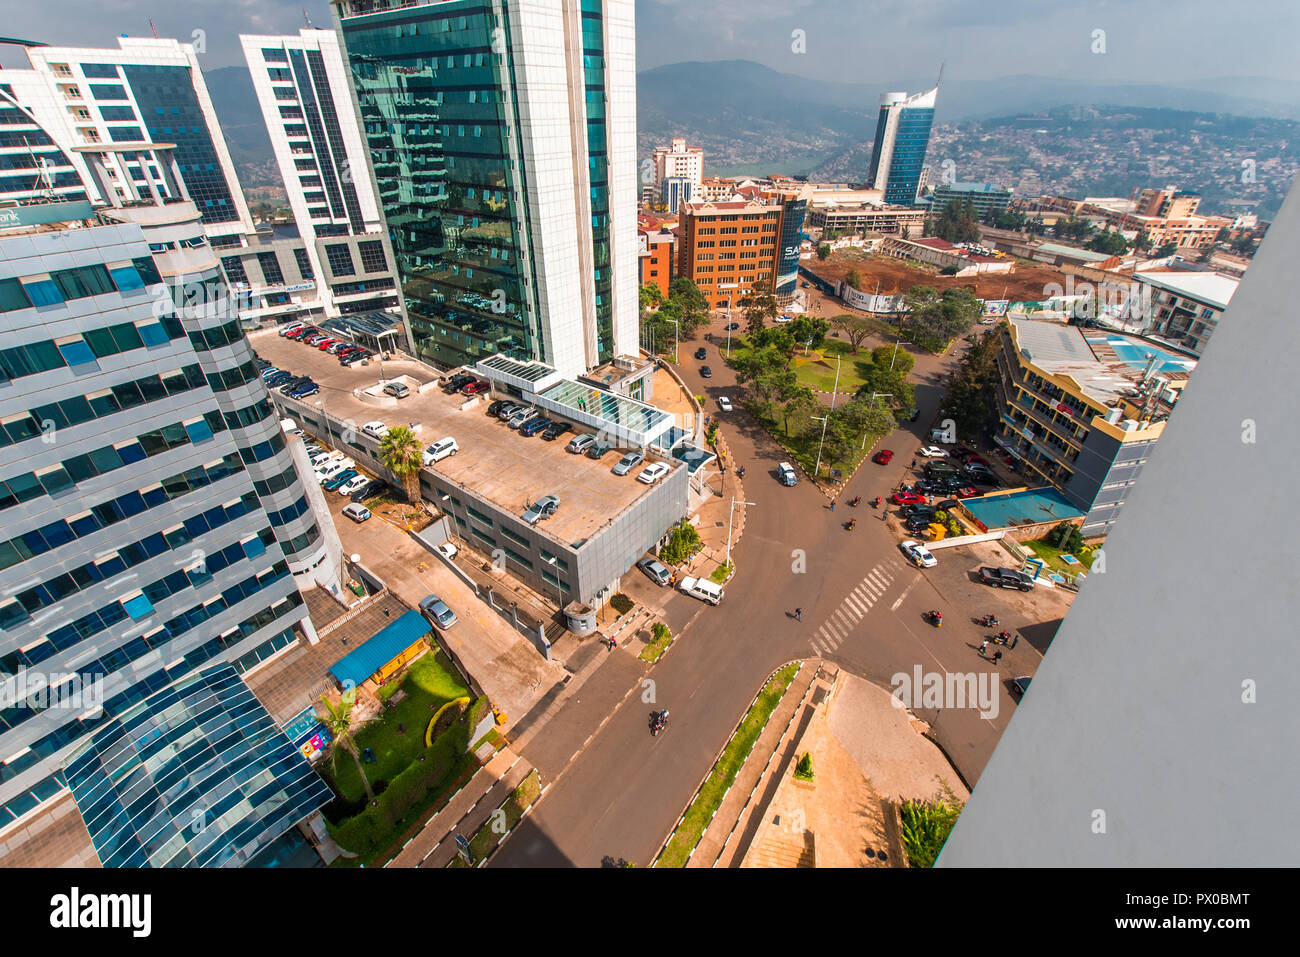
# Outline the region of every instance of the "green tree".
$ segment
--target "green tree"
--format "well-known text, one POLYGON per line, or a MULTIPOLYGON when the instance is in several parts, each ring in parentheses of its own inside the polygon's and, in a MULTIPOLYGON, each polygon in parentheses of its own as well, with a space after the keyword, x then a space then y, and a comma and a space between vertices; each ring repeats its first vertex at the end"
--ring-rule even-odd
POLYGON ((1152 243, 1152 239, 1148 231, 1143 230, 1134 238, 1133 247, 1135 252, 1144 253, 1151 249, 1152 243))
POLYGON ((788 328, 795 342, 800 346, 808 345, 811 349, 820 349, 824 344, 831 325, 827 320, 816 317, 800 316, 788 328))
POLYGON ((1167 242, 1156 248, 1153 254, 1153 258, 1165 258, 1173 255, 1178 249, 1177 243, 1173 242, 1167 242))
POLYGON ((933 352, 939 352, 949 341, 967 330, 982 313, 982 305, 969 290, 958 288, 946 289, 941 295, 931 286, 915 286, 905 295, 905 308, 907 312, 907 329, 911 340, 933 352))
POLYGON ((651 307, 661 305, 664 300, 662 292, 658 286, 652 283, 648 283, 640 286, 639 295, 640 305, 642 309, 647 309, 651 307))
POLYGON ((331 759, 336 775, 338 770, 337 763, 341 754, 346 753, 352 756, 369 802, 374 800, 374 793, 361 761, 353 732, 351 720, 352 707, 355 700, 355 691, 350 689, 342 695, 339 705, 334 705, 327 699, 321 699, 327 713, 318 716, 332 738, 331 759))
POLYGON ((796 778, 807 781, 813 780, 814 775, 812 761, 810 752, 805 752, 799 761, 796 766, 795 773, 796 778))
POLYGON ((801 383, 796 383, 796 387, 791 389, 786 393, 778 393, 785 396, 780 405, 783 431, 787 438, 790 434, 790 422, 792 418, 798 423, 806 423, 809 417, 819 408, 820 404, 811 388, 801 383))
POLYGON ((862 291, 862 279, 860 273, 854 268, 850 268, 845 277, 845 283, 856 290, 862 291))
POLYGON ((854 314, 841 314, 830 319, 830 327, 836 331, 843 332, 848 339, 853 353, 857 353, 861 345, 874 330, 874 325, 870 317, 854 314))
POLYGON ((1107 229, 1095 235, 1086 243, 1086 247, 1091 250, 1109 255, 1119 256, 1124 254, 1128 248, 1128 243, 1118 231, 1112 231, 1107 229))
POLYGON ((748 325, 748 331, 751 336, 763 328, 779 314, 779 309, 775 295, 769 282, 757 282, 749 295, 742 297, 739 301, 748 325))
POLYGON ((668 541, 659 551, 659 558, 664 562, 671 565, 677 565, 686 561, 698 550, 702 543, 696 528, 687 521, 684 520, 673 528, 668 541))
POLYGON ((694 281, 686 277, 680 277, 672 281, 669 288, 669 299, 677 304, 681 311, 682 333, 683 338, 691 338, 697 326, 708 321, 709 302, 694 281))
POLYGON ((823 242, 818 245, 817 250, 818 260, 825 261, 831 256, 832 252, 831 246, 827 243, 823 242))
POLYGON ((1000 380, 997 366, 998 332, 990 331, 979 337, 964 356, 957 370, 953 373, 945 403, 948 414, 954 420, 960 436, 977 437, 995 421, 997 416, 996 397, 1000 380))
POLYGON ((379 460, 402 484, 403 492, 408 502, 415 503, 420 501, 418 476, 423 463, 423 446, 409 427, 399 425, 391 428, 379 443, 379 460))

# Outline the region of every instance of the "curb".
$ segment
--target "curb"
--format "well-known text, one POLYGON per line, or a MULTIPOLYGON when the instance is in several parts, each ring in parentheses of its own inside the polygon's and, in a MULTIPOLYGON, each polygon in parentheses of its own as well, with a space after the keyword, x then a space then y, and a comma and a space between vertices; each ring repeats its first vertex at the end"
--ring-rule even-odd
MULTIPOLYGON (((796 659, 786 662, 774 669, 762 683, 750 702, 745 708, 736 724, 719 750, 684 809, 670 830, 649 866, 654 867, 684 819, 685 815, 694 803, 724 753, 768 683, 782 670, 792 664, 797 664, 799 667, 791 681, 799 674, 806 663, 806 659, 796 659)), ((721 796, 708 821, 701 832, 702 838, 731 788, 730 784, 721 796)), ((690 862, 699 846, 698 840, 687 858, 684 866, 690 862)))

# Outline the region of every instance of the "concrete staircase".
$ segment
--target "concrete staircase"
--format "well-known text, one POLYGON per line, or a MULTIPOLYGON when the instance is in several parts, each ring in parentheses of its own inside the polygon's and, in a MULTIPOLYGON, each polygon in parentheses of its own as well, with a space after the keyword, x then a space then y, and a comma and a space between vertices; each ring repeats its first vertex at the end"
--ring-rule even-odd
POLYGON ((782 831, 772 832, 753 846, 745 862, 745 866, 757 868, 815 868, 815 858, 814 835, 810 832, 806 832, 801 836, 782 831))

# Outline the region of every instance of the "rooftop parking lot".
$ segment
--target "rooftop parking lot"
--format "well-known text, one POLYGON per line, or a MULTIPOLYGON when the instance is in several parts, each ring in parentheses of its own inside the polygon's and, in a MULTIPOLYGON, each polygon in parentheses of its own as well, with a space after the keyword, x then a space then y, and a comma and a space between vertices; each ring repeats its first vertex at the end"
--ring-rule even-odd
POLYGON ((412 390, 404 399, 367 401, 354 395, 354 390, 370 389, 380 383, 380 362, 372 358, 368 365, 340 366, 336 357, 268 330, 251 334, 250 340, 256 353, 279 368, 310 377, 320 386, 320 393, 304 401, 336 420, 351 421, 357 429, 369 421, 411 425, 426 446, 448 435, 457 441, 459 452, 430 466, 428 470, 467 487, 505 511, 521 516, 528 506, 546 494, 558 495, 561 505, 555 515, 539 524, 546 534, 570 544, 586 538, 620 514, 651 487, 635 481, 643 465, 620 477, 611 472, 621 453, 611 452, 598 461, 565 451, 568 441, 585 430, 581 426, 553 441, 523 436, 486 412, 492 399, 514 397, 488 393, 475 402, 458 394, 448 395, 435 385, 420 393, 417 386, 437 380, 436 372, 412 359, 382 362, 384 380, 400 379, 412 390))

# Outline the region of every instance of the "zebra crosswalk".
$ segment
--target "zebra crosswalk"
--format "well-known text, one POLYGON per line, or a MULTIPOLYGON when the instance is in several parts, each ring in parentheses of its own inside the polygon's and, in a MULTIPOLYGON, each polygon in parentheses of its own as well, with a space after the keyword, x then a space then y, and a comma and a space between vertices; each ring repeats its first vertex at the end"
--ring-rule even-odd
POLYGON ((811 646, 818 655, 823 656, 833 653, 847 638, 850 633, 884 595, 894 576, 882 565, 877 565, 851 590, 818 628, 809 640, 811 646))

